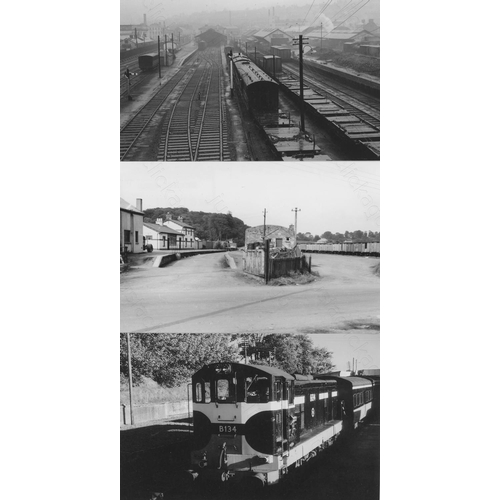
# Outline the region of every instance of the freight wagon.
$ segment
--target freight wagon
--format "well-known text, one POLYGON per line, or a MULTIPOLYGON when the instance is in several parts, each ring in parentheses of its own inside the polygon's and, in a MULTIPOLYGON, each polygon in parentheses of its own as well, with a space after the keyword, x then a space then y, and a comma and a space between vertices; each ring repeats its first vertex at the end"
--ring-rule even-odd
POLYGON ((138 58, 139 68, 144 72, 153 70, 154 69, 158 66, 159 62, 159 58, 157 53, 148 53, 150 54, 140 55, 138 58))

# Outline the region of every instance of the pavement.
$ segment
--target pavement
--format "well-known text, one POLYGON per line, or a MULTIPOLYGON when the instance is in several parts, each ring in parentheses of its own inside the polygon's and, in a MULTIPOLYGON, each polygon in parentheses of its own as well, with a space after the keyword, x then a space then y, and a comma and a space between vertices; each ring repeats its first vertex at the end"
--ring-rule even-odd
MULTIPOLYGON (((305 285, 283 286, 267 286, 240 271, 227 268, 223 254, 210 254, 190 257, 173 263, 164 268, 139 267, 121 275, 121 332, 230 333, 252 332, 267 333, 333 333, 344 332, 356 324, 379 325, 380 278, 374 275, 371 268, 380 259, 337 255, 312 255, 312 270, 320 273, 320 279, 305 285)), ((241 252, 230 252, 239 265, 241 261, 241 252)))

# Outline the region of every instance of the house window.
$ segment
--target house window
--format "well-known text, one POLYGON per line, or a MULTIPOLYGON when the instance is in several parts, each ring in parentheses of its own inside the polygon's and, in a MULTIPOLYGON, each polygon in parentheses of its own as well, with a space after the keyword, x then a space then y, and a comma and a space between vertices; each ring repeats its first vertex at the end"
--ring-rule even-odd
POLYGON ((280 248, 281 247, 283 246, 283 239, 281 238, 277 238, 276 241, 276 247, 280 248))
POLYGON ((139 235, 138 231, 135 231, 135 242, 136 244, 139 243, 139 235))
POLYGON ((128 243, 132 242, 130 240, 130 230, 124 230, 124 243, 128 243))

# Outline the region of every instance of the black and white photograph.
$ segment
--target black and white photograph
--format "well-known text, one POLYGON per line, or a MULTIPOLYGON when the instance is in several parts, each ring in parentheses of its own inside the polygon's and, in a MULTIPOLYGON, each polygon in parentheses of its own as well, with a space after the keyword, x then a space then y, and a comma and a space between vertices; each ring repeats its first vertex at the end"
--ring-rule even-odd
POLYGON ((118 0, 80 3, 54 1, 5 4, 2 112, 6 126, 2 151, 4 219, 17 213, 36 222, 4 239, 2 279, 2 445, 3 455, 2 498, 141 500, 452 500, 496 498, 499 441, 495 427, 497 276, 498 187, 495 181, 498 92, 493 69, 498 58, 497 22, 490 9, 465 9, 457 2, 384 2, 377 0, 118 0), (384 119, 384 157, 380 157, 380 100, 384 119), (115 54, 120 23, 120 60, 115 54), (120 232, 120 266, 115 254, 120 232), (115 92, 120 71, 120 96, 115 92))
POLYGON ((380 329, 380 196, 378 162, 291 163, 272 166, 262 163, 249 170, 245 164, 182 165, 122 162, 121 167, 120 209, 121 423, 121 491, 123 500, 150 498, 301 498, 308 492, 316 498, 379 499, 380 329))
POLYGON ((120 370, 120 488, 122 500, 249 498, 342 498, 346 500, 379 500, 380 476, 380 2, 367 0, 256 2, 120 0, 120 370))
POLYGON ((120 160, 157 162, 188 161, 355 161, 380 159, 380 0, 283 0, 274 4, 261 0, 251 2, 219 0, 208 3, 197 0, 121 0, 120 23, 120 160))
POLYGON ((123 499, 269 499, 335 498, 374 500, 379 498, 379 473, 380 369, 365 366, 379 366, 378 332, 361 332, 356 337, 346 332, 342 335, 328 334, 121 334, 120 342, 121 406, 121 490, 123 499))

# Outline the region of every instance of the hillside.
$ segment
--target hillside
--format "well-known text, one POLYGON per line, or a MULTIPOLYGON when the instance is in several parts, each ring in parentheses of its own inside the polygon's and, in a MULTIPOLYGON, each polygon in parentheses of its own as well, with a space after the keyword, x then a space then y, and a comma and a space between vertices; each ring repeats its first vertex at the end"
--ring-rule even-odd
POLYGON ((158 218, 162 218, 165 222, 167 212, 171 215, 174 220, 181 216, 183 217, 183 221, 191 224, 195 229, 195 236, 203 240, 216 241, 234 240, 238 246, 244 246, 245 231, 248 226, 240 219, 232 216, 230 212, 226 214, 216 213, 210 213, 198 211, 191 211, 187 208, 183 207, 174 208, 168 207, 164 208, 158 207, 144 210, 144 222, 155 223, 158 218))

